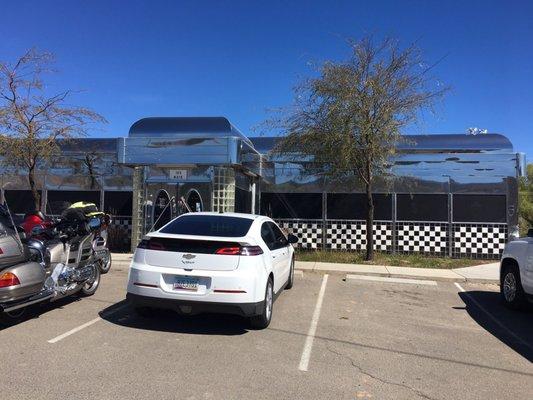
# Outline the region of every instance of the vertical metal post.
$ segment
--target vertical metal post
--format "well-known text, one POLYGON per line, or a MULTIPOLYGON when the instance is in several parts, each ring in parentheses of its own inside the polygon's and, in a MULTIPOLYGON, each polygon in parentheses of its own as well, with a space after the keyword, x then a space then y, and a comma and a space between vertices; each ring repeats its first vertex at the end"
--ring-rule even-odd
POLYGON ((448 194, 448 255, 449 257, 453 257, 453 224, 453 195, 450 191, 448 194))
POLYGON ((100 211, 104 211, 105 203, 105 198, 103 186, 101 183, 100 188, 100 211))
POLYGON ((251 214, 256 214, 256 185, 255 178, 254 180, 251 184, 251 214))
POLYGON ((392 192, 392 254, 396 254, 397 250, 397 199, 397 195, 395 191, 393 194, 392 192))
POLYGON ((322 250, 326 250, 326 245, 327 237, 326 239, 327 221, 327 194, 326 192, 322 192, 322 250))

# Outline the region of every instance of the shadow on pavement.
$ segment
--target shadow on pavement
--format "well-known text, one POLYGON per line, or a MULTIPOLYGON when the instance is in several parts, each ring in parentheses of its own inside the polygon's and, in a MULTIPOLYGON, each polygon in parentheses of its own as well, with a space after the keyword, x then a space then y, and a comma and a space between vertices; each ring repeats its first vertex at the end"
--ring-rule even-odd
POLYGON ((523 310, 518 311, 510 310, 503 305, 500 300, 500 295, 498 292, 484 291, 468 291, 459 293, 459 294, 466 306, 466 310, 473 319, 483 328, 518 353, 531 362, 533 362, 533 316, 532 307, 528 307, 523 310))
POLYGON ((0 331, 16 326, 32 319, 36 319, 50 311, 57 309, 61 309, 71 303, 82 300, 83 299, 75 295, 72 295, 67 297, 60 299, 54 302, 46 302, 39 304, 37 304, 27 307, 23 315, 19 318, 12 320, 7 319, 0 321, 0 331))
POLYGON ((220 314, 201 314, 188 316, 184 316, 170 310, 155 310, 153 314, 148 317, 140 317, 127 302, 128 301, 124 300, 102 310, 99 314, 101 318, 114 324, 129 328, 163 332, 206 335, 241 335, 248 332, 248 320, 239 316, 220 314))

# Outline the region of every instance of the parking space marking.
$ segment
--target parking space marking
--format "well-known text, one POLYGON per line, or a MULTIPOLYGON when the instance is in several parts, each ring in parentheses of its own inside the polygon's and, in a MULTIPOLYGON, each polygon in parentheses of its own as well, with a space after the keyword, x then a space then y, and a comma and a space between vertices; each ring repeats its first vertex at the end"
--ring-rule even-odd
POLYGON ((360 280, 380 282, 396 283, 409 284, 428 285, 433 286, 437 286, 437 282, 430 280, 422 280, 406 278, 397 278, 387 277, 371 276, 351 274, 346 275, 346 279, 351 280, 360 280))
POLYGON ((521 344, 526 347, 533 352, 533 346, 517 335, 507 327, 503 324, 479 303, 476 299, 469 295, 469 294, 459 283, 455 282, 455 286, 459 289, 459 291, 463 293, 483 312, 496 324, 521 344))
MULTIPOLYGON (((102 320, 101 316, 94 319, 83 324, 64 333, 58 336, 47 341, 49 344, 54 344, 90 326, 102 320)), ((127 304, 123 304, 122 306, 118 307, 106 314, 108 316, 113 314, 127 307, 127 304)))
POLYGON ((318 296, 317 301, 314 312, 312 318, 311 323, 306 339, 305 344, 303 349, 299 366, 299 371, 308 371, 308 367, 312 349, 314 339, 320 315, 327 282, 328 278, 328 273, 323 276, 322 284, 318 296))

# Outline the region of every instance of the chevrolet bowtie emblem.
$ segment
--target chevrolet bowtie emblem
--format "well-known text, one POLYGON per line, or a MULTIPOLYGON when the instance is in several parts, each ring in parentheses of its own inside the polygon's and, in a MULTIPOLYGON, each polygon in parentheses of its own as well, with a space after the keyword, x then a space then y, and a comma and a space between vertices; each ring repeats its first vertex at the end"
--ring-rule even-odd
POLYGON ((192 259, 196 257, 196 255, 190 254, 185 254, 181 257, 183 258, 187 260, 188 260, 192 259))

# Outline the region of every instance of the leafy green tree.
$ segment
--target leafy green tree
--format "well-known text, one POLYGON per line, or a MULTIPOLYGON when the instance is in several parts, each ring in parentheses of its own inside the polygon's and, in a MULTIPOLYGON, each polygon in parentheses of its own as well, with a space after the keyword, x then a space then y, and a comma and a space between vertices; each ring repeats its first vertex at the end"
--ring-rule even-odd
POLYGON ((521 235, 525 235, 529 228, 533 228, 533 164, 527 165, 526 177, 521 177, 519 184, 519 223, 521 235))
POLYGON ((429 65, 424 62, 420 51, 415 45, 402 49, 396 40, 388 39, 376 44, 369 36, 358 41, 349 41, 352 56, 344 62, 327 61, 318 68, 318 76, 305 80, 296 88, 295 105, 270 123, 285 134, 275 150, 279 153, 299 153, 314 161, 313 167, 323 175, 347 181, 358 180, 364 187, 367 205, 366 222, 366 259, 370 261, 373 257, 374 186, 376 178, 387 175, 391 158, 395 154, 397 145, 402 140, 401 129, 417 121, 423 109, 432 109, 435 102, 449 90, 429 74, 435 65, 429 65))

